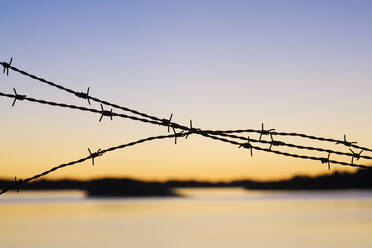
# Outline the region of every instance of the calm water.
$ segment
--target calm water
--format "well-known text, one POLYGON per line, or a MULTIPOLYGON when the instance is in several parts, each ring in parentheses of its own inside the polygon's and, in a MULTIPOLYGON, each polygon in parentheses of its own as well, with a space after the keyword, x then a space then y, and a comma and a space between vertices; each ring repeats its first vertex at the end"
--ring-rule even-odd
POLYGON ((109 200, 97 199, 85 199, 83 192, 34 192, 10 193, 0 199, 0 247, 38 247, 161 247, 214 247, 368 247, 372 247, 372 191, 309 192, 269 192, 247 191, 240 189, 178 189, 181 193, 188 196, 183 198, 113 199, 109 200))

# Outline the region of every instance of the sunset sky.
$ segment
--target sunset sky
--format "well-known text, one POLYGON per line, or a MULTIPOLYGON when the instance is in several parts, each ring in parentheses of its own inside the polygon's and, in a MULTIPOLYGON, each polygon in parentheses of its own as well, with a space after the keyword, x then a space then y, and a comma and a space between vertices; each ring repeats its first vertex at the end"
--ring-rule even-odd
MULTIPOLYGON (((186 126, 191 118, 195 127, 210 129, 227 129, 260 128, 261 123, 265 122, 265 127, 287 132, 299 132, 318 136, 342 139, 343 135, 363 146, 372 147, 372 96, 372 1, 278 1, 265 1, 2 1, 0 7, 0 61, 8 61, 12 56, 14 66, 47 79, 58 82, 77 91, 85 91, 89 86, 93 96, 166 119, 174 112, 173 120, 186 126)), ((167 128, 116 118, 112 121, 106 118, 99 122, 100 115, 18 101, 11 109, 12 99, 0 98, 0 178, 28 177, 62 163, 72 161, 88 155, 88 148, 95 150, 126 143, 145 137, 166 134, 167 128)), ((94 167, 88 162, 54 172, 49 178, 94 178, 107 176, 162 180, 169 179, 193 179, 226 180, 245 178, 264 180, 290 177, 296 174, 311 174, 328 173, 327 167, 319 162, 284 157, 254 150, 253 159, 248 150, 193 135, 186 140, 181 138, 176 146, 173 140, 156 141, 107 154, 97 159, 94 167)), ((87 106, 87 102, 11 71, 9 76, 0 75, 0 92, 11 93, 15 87, 18 93, 41 99, 87 106)), ((318 146, 325 143, 304 142, 300 139, 284 139, 294 143, 318 146)), ((347 148, 337 145, 333 149, 347 152, 347 148)), ((333 166, 332 170, 345 170, 344 166, 333 166)), ((318 156, 327 156, 320 153, 309 153, 318 156)))

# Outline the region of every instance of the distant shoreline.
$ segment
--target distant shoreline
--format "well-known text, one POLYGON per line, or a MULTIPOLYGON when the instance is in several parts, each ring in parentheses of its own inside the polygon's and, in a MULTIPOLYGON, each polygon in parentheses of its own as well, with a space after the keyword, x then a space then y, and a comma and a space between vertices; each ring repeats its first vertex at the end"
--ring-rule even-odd
MULTIPOLYGON (((88 196, 105 196, 109 197, 126 196, 177 196, 173 189, 175 188, 214 187, 241 187, 252 190, 334 190, 357 189, 372 189, 372 170, 359 170, 354 173, 340 173, 336 172, 330 175, 323 175, 314 177, 302 176, 296 176, 290 179, 285 180, 262 182, 251 180, 238 180, 230 182, 218 182, 214 183, 203 181, 190 181, 174 180, 163 182, 149 182, 125 178, 121 179, 106 178, 102 179, 93 179, 88 181, 63 179, 64 180, 40 180, 23 185, 20 189, 23 190, 82 190, 86 191, 88 196)), ((4 188, 14 183, 14 181, 6 180, 0 180, 0 187, 4 188)))

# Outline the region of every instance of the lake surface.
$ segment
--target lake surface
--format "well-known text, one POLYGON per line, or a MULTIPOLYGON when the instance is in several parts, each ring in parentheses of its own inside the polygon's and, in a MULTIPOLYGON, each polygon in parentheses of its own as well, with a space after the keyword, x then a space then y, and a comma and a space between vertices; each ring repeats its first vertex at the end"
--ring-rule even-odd
POLYGON ((205 248, 232 247, 358 247, 372 247, 372 191, 323 191, 319 192, 249 191, 237 188, 229 189, 178 189, 179 192, 188 197, 166 198, 98 199, 86 199, 83 192, 75 191, 9 193, 0 198, 0 247, 56 248, 63 247, 155 247, 205 248))

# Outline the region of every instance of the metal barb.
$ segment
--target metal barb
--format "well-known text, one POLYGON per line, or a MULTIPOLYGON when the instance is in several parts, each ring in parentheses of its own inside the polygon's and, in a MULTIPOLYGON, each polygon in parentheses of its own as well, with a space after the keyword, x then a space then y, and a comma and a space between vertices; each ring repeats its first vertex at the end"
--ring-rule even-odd
POLYGON ((359 153, 355 153, 352 149, 349 148, 349 149, 352 153, 352 159, 351 164, 353 164, 354 160, 355 157, 357 161, 358 160, 359 160, 361 156, 361 154, 363 151, 362 149, 359 153))
POLYGON ((9 69, 13 60, 13 58, 12 56, 9 63, 4 62, 2 63, 1 63, 3 67, 3 73, 6 73, 7 77, 9 74, 9 69))
POLYGON ((168 134, 170 132, 171 122, 173 115, 173 113, 171 113, 170 117, 167 121, 167 119, 163 119, 161 120, 163 124, 167 126, 168 128, 168 134))
POLYGON ((184 132, 182 131, 179 133, 178 134, 174 128, 173 126, 172 129, 174 134, 175 142, 175 146, 177 143, 177 137, 181 137, 184 136, 184 132))
POLYGON ((86 93, 82 92, 75 92, 74 94, 79 97, 85 99, 87 99, 89 105, 91 105, 89 93, 90 89, 90 88, 89 86, 86 93))
POLYGON ((102 155, 102 154, 101 151, 100 153, 101 149, 98 149, 97 152, 92 153, 89 147, 88 149, 90 156, 91 160, 92 158, 92 164, 94 167, 94 158, 102 155))
POLYGON ((190 120, 190 126, 188 130, 189 132, 186 133, 185 138, 187 139, 189 135, 193 134, 191 133, 195 133, 197 132, 201 133, 201 129, 199 128, 193 128, 192 124, 192 120, 190 120))
POLYGON ((23 180, 21 179, 17 179, 17 177, 15 177, 15 183, 14 184, 16 188, 16 191, 19 192, 19 187, 23 182, 23 180))
POLYGON ((174 128, 172 127, 173 132, 175 135, 175 146, 177 143, 177 134, 174 128))
POLYGON ((263 135, 270 135, 271 133, 269 132, 274 131, 276 130, 274 129, 264 130, 264 123, 262 123, 261 128, 259 140, 260 142, 263 135))
POLYGON ((15 88, 13 88, 14 94, 14 99, 12 105, 13 108, 16 102, 16 100, 21 100, 21 101, 25 99, 26 97, 26 95, 18 95, 15 88))
POLYGON ((326 164, 327 162, 328 166, 328 170, 330 170, 330 154, 331 154, 329 151, 328 156, 327 158, 320 158, 322 164, 326 164))
POLYGON ((193 129, 192 124, 192 120, 190 120, 190 125, 189 132, 186 134, 185 139, 187 139, 190 133, 190 131, 191 133, 193 129))
POLYGON ((251 155, 252 158, 253 156, 253 148, 251 144, 250 143, 250 137, 248 137, 247 140, 248 140, 247 142, 240 145, 239 148, 243 147, 249 149, 250 149, 251 155))
POLYGON ((271 132, 270 135, 271 140, 269 150, 271 150, 272 146, 278 146, 285 145, 285 143, 280 141, 275 141, 273 138, 273 136, 271 132))
POLYGON ((344 145, 349 147, 353 145, 353 144, 357 144, 357 142, 348 142, 346 138, 346 136, 344 133, 344 140, 343 141, 339 141, 335 143, 338 144, 344 144, 344 145))
POLYGON ((102 103, 101 106, 101 116, 99 120, 100 123, 104 115, 105 116, 109 116, 112 121, 113 119, 113 117, 112 108, 109 112, 108 110, 104 110, 102 103))

